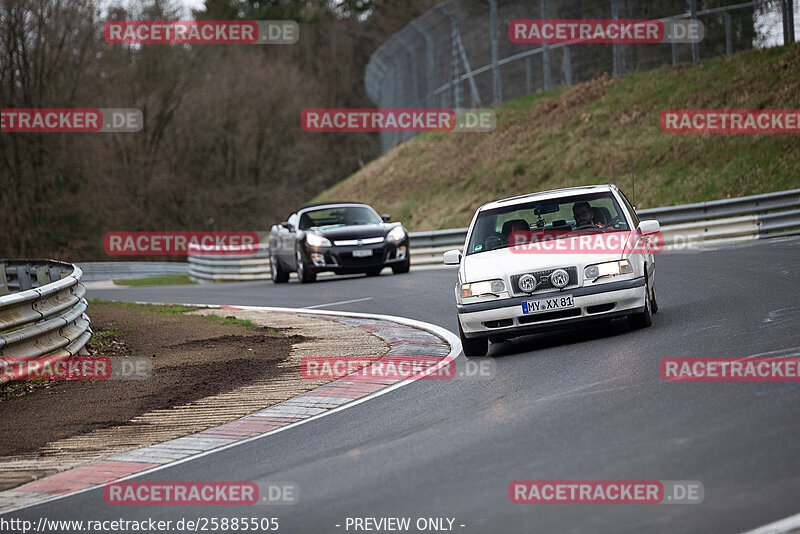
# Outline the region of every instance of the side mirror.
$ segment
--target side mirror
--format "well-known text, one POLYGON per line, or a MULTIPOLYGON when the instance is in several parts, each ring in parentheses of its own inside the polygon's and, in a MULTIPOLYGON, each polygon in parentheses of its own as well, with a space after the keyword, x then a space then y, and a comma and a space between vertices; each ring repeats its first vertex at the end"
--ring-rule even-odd
POLYGON ((655 234, 660 231, 660 223, 656 220, 645 220, 640 222, 638 229, 637 229, 640 234, 645 236, 655 234))
POLYGON ((293 227, 290 223, 286 222, 282 222, 280 226, 289 231, 293 231, 293 227))
POLYGON ((462 255, 460 250, 450 250, 443 253, 443 263, 446 265, 459 265, 462 259, 462 255))
POLYGON ((382 214, 381 217, 383 221, 384 222, 388 222, 391 220, 391 216, 388 214, 382 214))

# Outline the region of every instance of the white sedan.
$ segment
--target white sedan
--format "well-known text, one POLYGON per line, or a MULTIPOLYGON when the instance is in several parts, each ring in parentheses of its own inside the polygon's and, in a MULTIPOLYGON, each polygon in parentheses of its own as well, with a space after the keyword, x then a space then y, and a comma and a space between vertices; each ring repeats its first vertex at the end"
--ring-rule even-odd
POLYGON ((500 341, 534 332, 574 326, 585 321, 626 317, 634 328, 648 327, 657 308, 654 284, 655 267, 654 254, 658 249, 659 222, 654 220, 640 221, 626 196, 615 185, 601 185, 548 191, 491 202, 478 209, 468 230, 464 251, 452 250, 444 253, 444 264, 459 265, 458 283, 455 289, 460 336, 465 356, 483 356, 487 354, 489 340, 500 341))

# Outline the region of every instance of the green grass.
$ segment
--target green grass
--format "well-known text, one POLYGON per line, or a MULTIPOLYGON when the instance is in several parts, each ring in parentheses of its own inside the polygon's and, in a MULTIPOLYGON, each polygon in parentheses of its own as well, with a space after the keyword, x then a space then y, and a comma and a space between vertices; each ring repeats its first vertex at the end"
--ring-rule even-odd
POLYGON ((428 133, 395 148, 319 196, 315 200, 347 199, 365 202, 403 222, 413 231, 467 226, 477 206, 492 200, 546 189, 613 182, 630 195, 630 167, 636 166, 636 202, 639 209, 742 196, 800 187, 800 137, 796 134, 666 134, 659 128, 659 114, 663 109, 691 108, 800 109, 800 43, 792 46, 748 51, 690 66, 666 67, 653 71, 634 73, 618 79, 603 77, 574 86, 523 97, 496 107, 497 127, 492 133, 428 133))
POLYGON ((119 337, 123 335, 123 332, 115 328, 104 329, 106 330, 93 331, 92 336, 90 342, 100 346, 104 346, 109 344, 109 339, 119 337))
POLYGON ((191 281, 188 274, 169 274, 167 275, 163 275, 143 278, 115 280, 114 283, 117 285, 137 287, 150 286, 186 285, 193 284, 196 282, 191 281))

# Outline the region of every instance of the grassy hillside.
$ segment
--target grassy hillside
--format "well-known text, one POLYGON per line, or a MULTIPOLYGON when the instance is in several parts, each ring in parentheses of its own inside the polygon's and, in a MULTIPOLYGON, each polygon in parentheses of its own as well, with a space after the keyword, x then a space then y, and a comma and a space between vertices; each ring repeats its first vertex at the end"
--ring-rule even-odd
POLYGON ((483 203, 498 198, 559 187, 613 182, 630 194, 630 166, 636 164, 636 198, 639 209, 738 196, 800 187, 800 134, 699 134, 663 133, 659 127, 659 112, 671 108, 800 108, 800 44, 789 47, 750 51, 692 66, 637 73, 618 79, 604 77, 578 85, 520 98, 497 107, 497 129, 491 133, 445 133, 421 135, 397 147, 321 195, 316 200, 361 200, 405 223, 412 231, 467 226, 475 209, 483 203))

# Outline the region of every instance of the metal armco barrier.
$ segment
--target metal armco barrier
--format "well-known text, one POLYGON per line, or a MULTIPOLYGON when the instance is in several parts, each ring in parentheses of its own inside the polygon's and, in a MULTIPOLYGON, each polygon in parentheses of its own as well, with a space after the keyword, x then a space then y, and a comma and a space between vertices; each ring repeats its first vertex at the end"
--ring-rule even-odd
MULTIPOLYGON (((86 313, 87 303, 84 298, 85 290, 81 282, 82 272, 80 268, 68 263, 51 260, 1 260, 0 265, 0 357, 17 359, 34 360, 42 364, 55 362, 82 353, 91 336, 90 321, 86 313)), ((0 383, 7 381, 7 377, 0 377, 0 383)))
MULTIPOLYGON (((800 235, 800 189, 774 193, 660 208, 637 210, 640 219, 656 219, 661 223, 665 250, 686 248, 701 243, 709 245, 794 235, 800 235)), ((267 243, 261 243, 257 254, 234 256, 189 255, 189 274, 194 281, 202 283, 240 281, 266 280, 270 278, 267 243)), ((453 248, 463 248, 468 228, 459 228, 434 231, 410 232, 411 262, 412 268, 423 266, 442 266, 442 253, 453 248)))
POLYGON ((87 282, 102 280, 114 280, 144 278, 157 276, 188 273, 188 264, 184 262, 132 262, 80 262, 76 264, 83 272, 82 281, 87 282))

